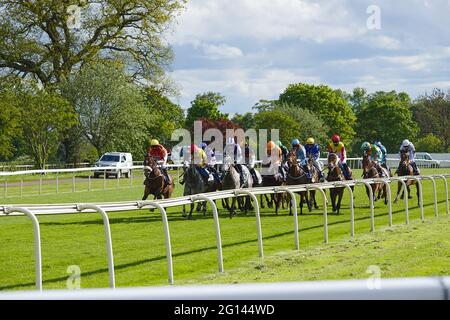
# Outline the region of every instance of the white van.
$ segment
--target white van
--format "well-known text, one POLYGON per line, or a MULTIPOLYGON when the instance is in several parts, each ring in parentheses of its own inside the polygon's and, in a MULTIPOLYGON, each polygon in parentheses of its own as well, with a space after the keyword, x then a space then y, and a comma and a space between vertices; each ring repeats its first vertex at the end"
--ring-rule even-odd
POLYGON ((108 169, 104 169, 94 170, 94 178, 98 178, 100 175, 105 174, 107 179, 108 176, 113 176, 119 180, 123 174, 126 178, 130 178, 131 170, 133 166, 133 162, 131 153, 110 152, 105 154, 95 163, 95 167, 103 168, 107 167, 108 169))

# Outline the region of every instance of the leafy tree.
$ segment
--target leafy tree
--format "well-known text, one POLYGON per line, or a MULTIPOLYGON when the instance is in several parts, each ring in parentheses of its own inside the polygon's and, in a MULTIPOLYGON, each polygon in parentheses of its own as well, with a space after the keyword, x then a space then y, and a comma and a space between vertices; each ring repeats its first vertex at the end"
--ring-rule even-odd
POLYGON ((415 142, 415 147, 417 151, 419 151, 433 153, 445 152, 446 149, 444 148, 443 143, 440 138, 431 133, 430 133, 425 136, 417 140, 416 144, 415 142))
POLYGON ((289 85, 287 89, 279 96, 279 102, 289 104, 296 107, 308 110, 318 115, 329 127, 327 134, 330 136, 335 133, 339 133, 344 142, 350 142, 355 133, 353 126, 356 120, 355 116, 350 106, 344 97, 341 91, 336 91, 325 85, 318 85, 318 86, 301 83, 289 85))
POLYGON ((244 114, 238 114, 240 113, 235 114, 233 118, 230 120, 240 127, 245 130, 251 129, 255 127, 254 115, 250 112, 248 112, 244 114))
POLYGON ((354 143, 354 149, 359 153, 359 148, 362 142, 367 141, 372 142, 377 139, 381 140, 387 150, 397 150, 400 145, 402 139, 407 139, 414 140, 418 132, 417 124, 413 121, 410 105, 410 100, 407 94, 392 92, 379 92, 366 96, 367 101, 367 105, 358 112, 358 118, 356 128, 357 134, 354 143))
POLYGON ((300 124, 291 117, 280 110, 267 110, 255 114, 254 119, 256 125, 256 129, 267 129, 270 134, 270 129, 279 129, 279 137, 283 144, 289 146, 292 138, 297 136, 301 129, 300 124))
POLYGON ((40 89, 33 86, 20 93, 19 107, 21 112, 21 116, 20 123, 25 137, 30 146, 37 167, 44 169, 50 154, 55 151, 59 143, 64 132, 76 123, 76 117, 70 104, 57 93, 40 89))
POLYGON ((6 159, 10 159, 13 155, 16 149, 14 145, 14 140, 22 134, 20 123, 20 111, 18 103, 18 99, 17 95, 11 88, 6 88, 0 91, 0 157, 6 159))
POLYGON ((182 128, 185 121, 184 111, 180 106, 173 103, 159 91, 152 87, 144 89, 145 100, 144 102, 149 111, 153 119, 152 123, 148 123, 148 133, 151 138, 155 138, 165 145, 171 146, 174 142, 171 142, 171 134, 175 129, 182 128))
POLYGON ((165 68, 172 58, 172 53, 169 47, 161 41, 161 36, 184 4, 186 0, 160 0, 156 1, 144 0, 52 0, 30 1, 0 0, 2 16, 0 23, 0 68, 6 71, 32 76, 46 86, 51 83, 58 83, 70 74, 73 68, 88 63, 97 57, 120 57, 127 62, 127 69, 135 76, 158 84, 165 68))
POLYGON ((363 88, 355 88, 352 95, 350 95, 348 100, 352 107, 353 112, 357 115, 362 110, 367 106, 368 102, 368 97, 367 90, 363 88))
POLYGON ((79 122, 79 128, 83 134, 84 138, 94 146, 99 154, 109 151, 116 151, 131 152, 140 156, 143 152, 148 139, 148 124, 154 121, 143 102, 144 98, 141 91, 122 70, 120 66, 111 62, 98 62, 87 65, 76 74, 72 75, 61 87, 62 94, 70 101, 78 116, 79 122))
POLYGON ((219 107, 225 104, 226 100, 224 96, 219 93, 212 92, 208 92, 203 94, 198 94, 195 98, 191 103, 191 107, 187 110, 186 123, 186 128, 192 129, 194 122, 201 118, 205 118, 213 120, 228 119, 228 115, 220 112, 219 107))
POLYGON ((424 95, 419 98, 412 107, 414 118, 417 122, 420 128, 420 132, 421 136, 425 136, 432 134, 438 137, 443 143, 443 150, 447 150, 450 146, 450 93, 445 94, 442 90, 435 89, 431 95, 424 95))

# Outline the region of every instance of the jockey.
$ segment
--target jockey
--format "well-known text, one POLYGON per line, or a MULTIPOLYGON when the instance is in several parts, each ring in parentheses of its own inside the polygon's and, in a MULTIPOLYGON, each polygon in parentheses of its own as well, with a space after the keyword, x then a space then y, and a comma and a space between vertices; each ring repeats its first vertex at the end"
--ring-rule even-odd
POLYGON ((328 151, 329 153, 333 153, 337 155, 339 159, 339 165, 346 180, 350 180, 351 179, 349 169, 347 164, 346 163, 346 152, 345 147, 341 140, 340 136, 336 134, 334 134, 331 139, 332 141, 333 142, 328 145, 328 151))
POLYGON ((321 166, 318 160, 319 160, 320 156, 320 148, 318 144, 316 144, 314 138, 310 137, 309 139, 308 137, 305 147, 305 152, 307 159, 310 155, 312 157, 314 166, 318 171, 319 177, 321 182, 324 182, 324 177, 323 175, 321 166))
POLYGON ((237 142, 237 137, 233 137, 235 138, 229 138, 224 149, 224 157, 228 156, 232 159, 235 166, 236 171, 239 173, 240 177, 240 182, 242 186, 244 184, 244 180, 242 168, 241 163, 242 165, 242 150, 240 146, 237 142))
POLYGON ((281 149, 282 153, 282 161, 284 164, 287 160, 287 156, 289 152, 287 148, 284 146, 280 140, 277 140, 275 144, 281 149))
POLYGON ((375 145, 379 147, 382 153, 382 156, 380 162, 382 167, 383 167, 389 171, 389 169, 387 165, 387 150, 383 144, 378 140, 377 139, 374 143, 375 145))
POLYGON ((296 156, 298 162, 299 162, 303 169, 309 179, 311 179, 310 173, 308 168, 307 166, 306 151, 304 146, 299 143, 301 142, 297 139, 295 139, 291 141, 292 147, 292 151, 296 156))
POLYGON ((244 149, 244 156, 245 164, 249 170, 252 176, 254 183, 257 184, 258 182, 258 178, 255 169, 256 156, 254 150, 250 147, 248 143, 246 143, 244 149))
POLYGON ((210 170, 214 177, 217 183, 221 183, 220 177, 215 167, 216 163, 215 150, 210 144, 209 146, 205 143, 201 143, 200 147, 206 154, 207 158, 207 162, 206 166, 208 170, 210 170))
POLYGON ((168 153, 166 149, 160 144, 158 140, 154 139, 150 140, 150 145, 147 150, 148 155, 159 164, 162 172, 164 176, 164 180, 166 185, 170 184, 170 179, 167 170, 166 166, 167 164, 168 153))
POLYGON ((420 172, 415 162, 415 157, 414 159, 415 153, 415 148, 413 144, 407 139, 403 141, 401 146, 400 149, 400 153, 409 153, 409 162, 413 168, 414 174, 415 175, 420 175, 420 172))
POLYGON ((376 168, 378 172, 380 177, 383 178, 385 177, 384 170, 383 172, 382 168, 379 163, 383 157, 381 149, 376 145, 375 144, 371 144, 368 142, 364 142, 361 146, 361 150, 364 154, 368 155, 370 160, 375 163, 375 168, 376 168))
POLYGON ((206 183, 207 183, 209 178, 209 174, 207 170, 206 171, 206 166, 208 161, 207 156, 204 150, 200 148, 196 145, 192 144, 189 151, 190 151, 191 163, 195 163, 194 164, 197 170, 200 174, 206 183))
POLYGON ((271 160, 271 165, 272 165, 278 168, 278 172, 279 172, 284 182, 286 179, 285 173, 282 166, 282 152, 281 148, 276 145, 273 141, 269 141, 267 144, 266 149, 266 154, 269 159, 274 159, 275 161, 274 160, 273 164, 271 160))

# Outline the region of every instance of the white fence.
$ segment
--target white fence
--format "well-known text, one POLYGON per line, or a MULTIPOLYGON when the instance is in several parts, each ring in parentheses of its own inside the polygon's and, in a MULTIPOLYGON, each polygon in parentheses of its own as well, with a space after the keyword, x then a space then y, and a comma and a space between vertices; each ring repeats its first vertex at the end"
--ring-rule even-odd
POLYGON ((450 300, 450 277, 436 277, 435 278, 381 279, 330 281, 299 282, 279 283, 223 285, 189 286, 153 287, 143 288, 125 288, 113 290, 107 289, 59 290, 53 290, 42 292, 35 291, 0 293, 0 300, 131 300, 182 301, 186 302, 200 300, 231 300, 235 301, 246 300, 268 301, 287 300, 450 300))
MULTIPOLYGON (((447 178, 450 174, 442 175, 399 177, 384 179, 371 179, 340 182, 278 187, 266 187, 223 191, 197 195, 153 201, 124 202, 96 204, 32 205, 19 207, 6 205, 0 208, 0 216, 26 215, 32 220, 34 231, 34 241, 36 284, 36 289, 42 291, 42 272, 40 230, 38 215, 61 214, 71 214, 83 212, 96 212, 102 215, 103 220, 108 258, 109 284, 111 288, 115 288, 115 278, 113 252, 110 227, 107 212, 128 211, 150 208, 158 209, 161 214, 164 228, 167 264, 168 280, 170 284, 174 284, 171 240, 168 221, 166 212, 166 208, 175 207, 205 201, 211 205, 213 214, 216 237, 218 270, 223 273, 224 269, 221 239, 220 224, 215 200, 245 196, 251 196, 254 201, 258 244, 258 252, 260 257, 264 257, 263 242, 259 207, 256 195, 283 193, 287 193, 291 195, 294 219, 294 248, 299 251, 299 229, 297 209, 297 202, 293 192, 316 190, 322 195, 323 211, 323 226, 324 242, 328 243, 328 228, 327 201, 325 190, 340 187, 345 187, 349 191, 350 207, 350 223, 349 230, 350 236, 354 238, 354 211, 352 186, 368 186, 370 206, 370 219, 371 231, 375 232, 375 224, 374 205, 371 184, 382 183, 386 185, 388 193, 388 206, 389 226, 392 226, 392 197, 390 183, 395 182, 401 182, 406 193, 406 180, 416 180, 419 188, 419 205, 422 222, 425 218, 424 216, 422 180, 431 180, 433 188, 434 214, 438 217, 438 204, 436 179, 442 179, 444 183, 446 199, 446 214, 449 215, 449 200, 447 178)), ((405 212, 405 224, 409 223, 408 197, 404 196, 405 212)))

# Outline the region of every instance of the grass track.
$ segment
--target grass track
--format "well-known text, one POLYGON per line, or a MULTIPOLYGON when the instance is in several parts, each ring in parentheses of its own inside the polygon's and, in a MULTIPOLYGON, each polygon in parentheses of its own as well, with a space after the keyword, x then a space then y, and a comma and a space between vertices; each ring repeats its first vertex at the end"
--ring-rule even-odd
MULTIPOLYGON (((77 214, 73 215, 40 216, 42 241, 44 289, 65 288, 68 276, 67 267, 71 265, 79 265, 82 273, 81 284, 82 288, 104 287, 108 285, 107 265, 102 222, 99 214, 77 214)), ((110 213, 116 274, 117 287, 132 286, 167 285, 165 252, 163 230, 159 215, 145 210, 139 211, 110 213)), ((187 221, 181 217, 178 207, 168 211, 172 239, 175 283, 182 284, 213 279, 217 269, 217 255, 213 222, 210 212, 206 217, 196 215, 194 221, 187 221)), ((25 217, 2 217, 0 221, 0 290, 34 289, 33 237, 31 224, 25 217)), ((223 278, 225 282, 240 280, 239 272, 247 263, 252 266, 258 254, 254 214, 242 215, 230 220, 225 211, 221 210, 221 228, 225 270, 237 270, 237 278, 223 278)), ((262 211, 262 228, 266 261, 270 261, 270 256, 283 252, 288 255, 293 254, 294 243, 293 220, 284 210, 277 218, 268 208, 262 211)), ((42 197, 7 198, 7 203, 61 203, 136 200, 142 196, 142 187, 126 189, 75 193, 42 197)), ((323 248, 322 210, 316 210, 299 218, 301 255, 323 248)), ((355 249, 348 241, 350 228, 348 198, 345 192, 342 215, 329 215, 329 229, 330 247, 345 243, 349 252, 355 249)), ((356 237, 366 237, 370 229, 370 220, 368 202, 363 186, 356 189, 356 237)), ((338 275, 353 277, 343 270, 326 267, 342 259, 346 261, 352 257, 335 258, 324 251, 323 260, 317 262, 316 267, 327 271, 316 272, 318 279, 333 279, 338 275)), ((375 209, 376 238, 388 224, 387 207, 377 201, 375 209)), ((431 181, 423 181, 424 191, 425 214, 427 221, 434 219, 433 201, 431 181)), ((403 201, 393 205, 395 225, 403 225, 405 220, 403 201)), ((445 199, 443 183, 438 181, 439 215, 445 214, 445 199)), ((410 203, 410 220, 415 223, 421 217, 414 198, 410 203)), ((427 257, 427 251, 415 252, 412 246, 409 250, 420 257, 427 257)), ((401 263, 401 256, 393 256, 391 264, 401 263)), ((450 237, 448 231, 440 235, 445 243, 450 237)), ((398 276, 412 275, 405 270, 399 269, 398 276)), ((423 170, 423 174, 440 173, 444 171, 423 170)), ((365 271, 368 261, 361 261, 361 270, 365 271)), ((177 184, 176 195, 181 193, 181 188, 177 184)), ((408 228, 395 230, 402 234, 408 228)), ((293 275, 288 280, 301 280, 293 275)), ((255 280, 241 276, 243 280, 255 280)), ((295 267, 303 268, 301 262, 295 267)), ((438 260, 442 252, 437 252, 438 260)))

